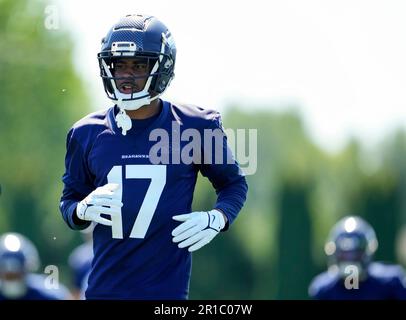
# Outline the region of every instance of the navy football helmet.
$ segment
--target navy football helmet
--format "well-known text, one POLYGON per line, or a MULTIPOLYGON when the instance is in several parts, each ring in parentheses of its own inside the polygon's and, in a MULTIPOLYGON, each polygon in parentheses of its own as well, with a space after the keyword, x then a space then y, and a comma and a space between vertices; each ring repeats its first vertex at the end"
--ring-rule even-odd
POLYGON ((36 248, 30 240, 18 233, 5 233, 0 238, 0 293, 5 297, 9 299, 15 299, 24 296, 27 290, 26 277, 29 273, 34 272, 39 268, 39 256, 36 248))
POLYGON ((39 265, 39 257, 37 249, 31 241, 22 235, 18 233, 4 233, 0 238, 0 272, 34 272, 38 269, 39 265))
POLYGON ((109 31, 107 35, 102 39, 102 45, 101 50, 98 54, 100 73, 107 96, 115 102, 121 110, 135 110, 145 105, 158 98, 167 88, 174 76, 174 71, 176 56, 176 48, 173 37, 167 27, 155 17, 142 15, 127 15, 119 20, 109 31), (142 59, 147 62, 149 72, 145 76, 131 77, 133 80, 142 78, 146 80, 145 86, 139 92, 124 93, 119 91, 117 87, 116 81, 124 78, 119 78, 114 76, 115 61, 126 58, 142 59))
POLYGON ((325 252, 328 258, 328 263, 330 267, 338 268, 342 274, 344 268, 349 265, 355 265, 362 269, 359 271, 364 271, 372 260, 372 258, 378 246, 378 242, 374 230, 366 221, 359 217, 355 216, 346 216, 337 222, 331 230, 327 241, 325 245, 325 252))

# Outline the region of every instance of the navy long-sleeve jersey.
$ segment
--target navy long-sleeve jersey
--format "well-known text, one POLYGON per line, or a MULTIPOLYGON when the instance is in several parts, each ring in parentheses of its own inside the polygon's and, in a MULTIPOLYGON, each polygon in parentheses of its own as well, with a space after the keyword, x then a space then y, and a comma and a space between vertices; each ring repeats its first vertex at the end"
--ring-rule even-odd
POLYGON ((44 291, 46 290, 40 290, 37 288, 33 288, 35 287, 28 286, 24 295, 20 297, 12 299, 5 296, 0 292, 0 301, 11 300, 60 300, 58 297, 48 294, 49 293, 44 291))
POLYGON ((217 193, 217 201, 214 207, 221 210, 228 218, 225 231, 236 217, 245 202, 248 187, 243 173, 234 158, 230 161, 226 135, 222 136, 219 149, 213 139, 211 146, 204 138, 207 130, 222 129, 219 112, 188 105, 173 104, 161 100, 161 112, 156 116, 143 120, 132 120, 132 129, 123 136, 114 119, 118 111, 116 106, 90 115, 77 122, 70 130, 67 137, 66 170, 63 176, 64 187, 60 207, 64 219, 71 229, 85 228, 89 224, 75 225, 73 217, 77 203, 98 187, 108 183, 119 183, 123 203, 121 218, 113 218, 113 227, 97 224, 93 232, 94 256, 86 293, 86 299, 187 299, 191 272, 191 255, 186 248, 180 250, 172 240, 171 232, 180 223, 173 220, 172 216, 191 212, 192 199, 198 172, 210 180, 217 193), (182 152, 193 155, 193 161, 183 161, 182 152), (199 143, 199 151, 188 143, 193 139, 199 143))
POLYGON ((309 293, 310 297, 320 300, 406 300, 406 281, 404 272, 401 266, 397 265, 388 265, 376 262, 369 265, 367 271, 367 277, 358 283, 358 288, 347 289, 343 280, 337 273, 325 272, 315 277, 309 287, 309 293))

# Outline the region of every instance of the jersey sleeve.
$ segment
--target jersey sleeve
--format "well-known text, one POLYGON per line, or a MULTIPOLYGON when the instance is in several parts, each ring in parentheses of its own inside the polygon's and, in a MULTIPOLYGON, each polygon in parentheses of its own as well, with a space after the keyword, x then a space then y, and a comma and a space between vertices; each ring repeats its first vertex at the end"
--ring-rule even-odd
POLYGON ((202 175, 208 178, 215 189, 217 196, 216 204, 214 208, 222 211, 227 217, 228 221, 223 231, 227 230, 230 224, 234 221, 245 202, 248 190, 248 187, 245 176, 227 143, 227 137, 223 129, 220 114, 215 112, 209 126, 215 137, 209 144, 206 136, 204 135, 202 150, 203 156, 203 161, 199 168, 202 175), (216 139, 221 143, 216 143, 216 139))
POLYGON ((65 163, 65 172, 62 179, 64 186, 60 203, 60 208, 63 218, 70 228, 79 230, 84 229, 90 225, 90 222, 86 222, 82 224, 76 224, 73 220, 73 216, 78 202, 85 198, 88 194, 94 190, 93 179, 92 175, 88 167, 86 159, 86 152, 84 148, 77 139, 75 129, 71 129, 67 135, 65 163))

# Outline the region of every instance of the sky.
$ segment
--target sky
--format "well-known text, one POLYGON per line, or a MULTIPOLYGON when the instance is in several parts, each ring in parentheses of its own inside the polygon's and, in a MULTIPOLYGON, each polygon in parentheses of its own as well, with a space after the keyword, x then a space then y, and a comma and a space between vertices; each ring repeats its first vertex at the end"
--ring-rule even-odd
POLYGON ((406 1, 400 0, 267 0, 234 1, 224 0, 187 1, 183 0, 157 0, 151 1, 119 0, 111 1, 57 0, 56 4, 61 18, 61 28, 72 32, 75 48, 75 66, 86 82, 96 109, 108 107, 110 103, 105 95, 99 73, 96 55, 100 48, 100 40, 119 18, 129 13, 142 13, 156 16, 171 30, 177 46, 176 75, 163 98, 217 109, 224 114, 230 104, 236 104, 253 112, 262 108, 280 111, 294 108, 303 117, 306 128, 314 141, 326 150, 335 151, 343 147, 349 137, 358 137, 367 145, 374 145, 395 128, 406 127, 406 1))

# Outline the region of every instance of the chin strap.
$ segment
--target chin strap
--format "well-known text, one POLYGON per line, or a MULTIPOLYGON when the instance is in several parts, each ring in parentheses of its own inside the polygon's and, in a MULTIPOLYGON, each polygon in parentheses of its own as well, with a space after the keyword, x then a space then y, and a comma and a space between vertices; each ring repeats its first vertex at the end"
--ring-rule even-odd
POLYGON ((117 127, 122 129, 122 134, 125 136, 128 130, 129 131, 131 129, 132 125, 131 119, 127 114, 124 109, 120 108, 120 110, 118 114, 117 114, 115 118, 117 125, 117 127))

